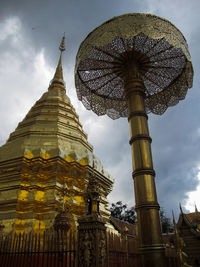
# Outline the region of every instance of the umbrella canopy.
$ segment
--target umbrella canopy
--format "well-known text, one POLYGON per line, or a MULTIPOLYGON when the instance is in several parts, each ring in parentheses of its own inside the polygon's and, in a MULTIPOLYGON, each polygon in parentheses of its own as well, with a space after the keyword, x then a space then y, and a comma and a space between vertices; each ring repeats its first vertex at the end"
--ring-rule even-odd
POLYGON ((106 114, 113 119, 128 116, 127 102, 124 93, 126 70, 127 63, 133 60, 137 63, 139 74, 145 88, 145 107, 147 113, 151 112, 157 114, 162 114, 170 106, 177 104, 180 100, 184 99, 188 89, 192 87, 193 75, 193 70, 191 60, 186 41, 181 32, 172 24, 169 21, 153 15, 132 13, 116 17, 104 23, 90 33, 82 43, 77 54, 75 70, 75 83, 79 100, 81 100, 87 109, 91 109, 98 115, 102 115, 106 114))

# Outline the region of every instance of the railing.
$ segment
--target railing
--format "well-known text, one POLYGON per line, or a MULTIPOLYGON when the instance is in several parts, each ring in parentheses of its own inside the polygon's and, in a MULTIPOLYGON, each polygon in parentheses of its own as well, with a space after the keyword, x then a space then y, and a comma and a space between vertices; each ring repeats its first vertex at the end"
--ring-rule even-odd
POLYGON ((107 233, 108 245, 108 257, 109 267, 120 267, 137 266, 141 266, 140 256, 138 250, 138 246, 137 241, 134 237, 130 235, 126 235, 122 236, 111 233, 113 232, 109 232, 107 233))
MULTIPOLYGON (((55 232, 54 230, 50 231, 49 230, 38 234, 31 232, 27 234, 20 234, 1 236, 0 234, 0 267, 77 267, 77 261, 76 257, 77 253, 76 247, 77 243, 76 233, 70 230, 66 233, 61 231, 55 232)), ((141 261, 138 249, 137 239, 133 236, 128 235, 124 236, 118 235, 108 232, 107 233, 107 245, 108 267, 118 267, 141 266, 141 261)), ((178 266, 176 257, 168 253, 168 248, 166 258, 167 262, 167 266, 173 267, 178 266)))
POLYGON ((76 261, 75 259, 76 255, 76 235, 71 231, 67 232, 54 232, 46 231, 40 234, 33 233, 25 234, 1 236, 0 243, 0 266, 4 267, 51 267, 55 266, 62 267, 75 267, 76 261))

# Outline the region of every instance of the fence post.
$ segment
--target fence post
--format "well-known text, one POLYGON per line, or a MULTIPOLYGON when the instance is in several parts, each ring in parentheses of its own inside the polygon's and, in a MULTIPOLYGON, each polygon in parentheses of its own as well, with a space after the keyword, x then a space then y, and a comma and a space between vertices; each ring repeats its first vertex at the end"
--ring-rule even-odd
POLYGON ((100 214, 99 209, 100 196, 99 192, 98 185, 94 179, 90 179, 85 196, 86 206, 87 206, 85 215, 81 217, 78 221, 79 224, 78 229, 78 267, 108 267, 107 260, 107 253, 106 230, 105 223, 100 214))

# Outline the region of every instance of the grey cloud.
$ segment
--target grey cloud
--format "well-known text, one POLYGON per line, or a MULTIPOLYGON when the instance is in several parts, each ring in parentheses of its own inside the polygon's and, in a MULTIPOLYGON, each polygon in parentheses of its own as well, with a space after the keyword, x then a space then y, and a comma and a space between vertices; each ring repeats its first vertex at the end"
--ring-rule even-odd
POLYGON ((132 7, 136 11, 141 9, 141 7, 145 5, 138 2, 140 1, 129 1, 124 5, 118 0, 113 4, 113 1, 95 1, 91 0, 83 1, 62 0, 56 1, 50 0, 39 1, 41 0, 32 1, 18 0, 20 1, 9 0, 4 3, 1 3, 1 9, 0 14, 2 19, 7 16, 19 16, 21 19, 27 35, 31 37, 34 46, 40 48, 44 46, 50 59, 56 60, 54 51, 61 34, 65 31, 69 39, 67 45, 69 61, 70 63, 74 61, 75 54, 81 41, 86 37, 89 32, 109 18, 113 16, 119 15, 124 12, 133 12, 132 7))
MULTIPOLYGON (((200 107, 199 103, 200 93, 199 89, 200 79, 198 74, 200 61, 199 40, 198 34, 200 25, 198 12, 200 5, 197 1, 192 3, 184 0, 184 6, 177 12, 181 1, 173 1, 173 7, 166 7, 166 3, 156 0, 136 1, 126 0, 106 1, 95 1, 91 0, 83 1, 52 1, 24 1, 7 0, 1 3, 0 16, 0 23, 6 18, 15 16, 20 18, 22 25, 22 32, 25 39, 20 42, 25 44, 20 48, 16 48, 11 37, 0 43, 0 56, 10 52, 14 58, 18 58, 21 62, 21 72, 30 75, 33 70, 31 59, 22 53, 28 51, 34 56, 44 47, 45 59, 50 67, 55 68, 58 57, 58 45, 62 34, 65 30, 67 37, 67 47, 63 62, 67 91, 76 107, 85 130, 89 135, 89 140, 94 147, 95 154, 100 158, 106 168, 116 179, 116 187, 112 199, 123 200, 131 205, 134 201, 133 194, 133 182, 131 176, 132 168, 130 147, 128 143, 129 137, 129 129, 127 119, 112 121, 107 118, 99 118, 89 111, 85 111, 78 103, 74 90, 73 71, 76 53, 80 44, 90 31, 111 17, 125 13, 134 12, 151 12, 169 19, 181 29, 188 40, 190 49, 194 64, 195 75, 194 86, 188 93, 185 100, 180 102, 177 106, 169 109, 164 115, 159 117, 154 115, 149 115, 149 126, 152 139, 152 147, 155 169, 157 174, 156 178, 157 188, 160 204, 170 213, 171 209, 178 213, 178 203, 186 201, 186 193, 195 189, 197 185, 197 168, 200 163, 199 149, 200 143, 198 131, 200 127, 200 107), (102 125, 101 132, 98 128, 102 125)), ((47 83, 45 88, 35 89, 34 93, 25 94, 24 99, 21 99, 27 89, 27 84, 19 83, 20 78, 13 75, 13 85, 10 81, 9 85, 16 88, 9 97, 13 102, 20 101, 21 105, 31 97, 38 99, 48 86, 47 83)), ((6 109, 0 109, 1 121, 16 115, 17 105, 13 105, 12 115, 2 114, 6 109)), ((0 92, 6 87, 0 80, 0 92)), ((2 130, 4 135, 9 135, 8 128, 2 130)), ((1 107, 4 100, 0 99, 1 107)), ((29 90, 34 90, 29 84, 29 90)))

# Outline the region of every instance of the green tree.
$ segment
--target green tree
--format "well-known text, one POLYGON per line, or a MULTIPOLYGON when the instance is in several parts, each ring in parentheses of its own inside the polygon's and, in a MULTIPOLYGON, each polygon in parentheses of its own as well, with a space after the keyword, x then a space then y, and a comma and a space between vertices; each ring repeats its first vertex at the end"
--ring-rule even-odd
POLYGON ((110 208, 111 216, 115 218, 117 218, 121 220, 126 221, 130 223, 134 223, 136 216, 135 210, 134 207, 128 208, 127 209, 127 204, 123 204, 122 201, 119 201, 115 203, 112 203, 110 208))
POLYGON ((174 230, 173 224, 172 224, 171 220, 167 217, 163 208, 161 208, 160 211, 160 216, 162 229, 162 233, 172 233, 174 230))
MULTIPOLYGON (((129 208, 128 209, 127 204, 123 204, 122 201, 117 201, 119 202, 113 203, 111 204, 110 208, 111 216, 118 219, 129 222, 130 223, 134 223, 136 218, 136 213, 134 207, 129 208)), ((172 224, 170 219, 167 217, 163 208, 161 208, 160 212, 160 216, 162 228, 162 232, 165 233, 169 233, 173 232, 173 224, 172 224)))

